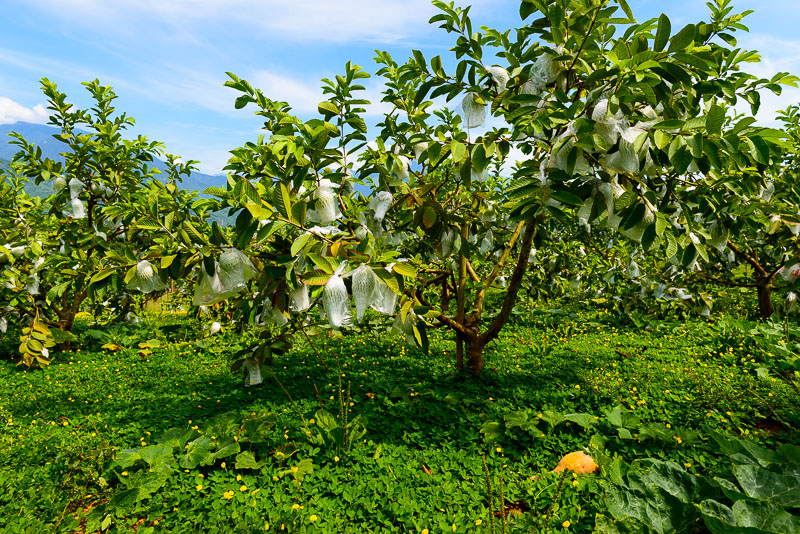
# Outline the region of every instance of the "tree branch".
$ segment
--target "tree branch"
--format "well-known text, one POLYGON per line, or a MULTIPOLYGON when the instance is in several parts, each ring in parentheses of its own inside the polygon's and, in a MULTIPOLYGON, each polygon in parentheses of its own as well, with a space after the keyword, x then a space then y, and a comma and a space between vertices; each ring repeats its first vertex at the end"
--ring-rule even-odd
POLYGON ((513 308, 516 302, 517 294, 521 284, 522 279, 527 269, 528 262, 528 258, 532 245, 533 237, 535 233, 538 222, 544 218, 540 215, 530 219, 525 224, 524 232, 522 236, 521 246, 518 259, 509 284, 500 312, 488 329, 484 333, 479 336, 484 345, 497 337, 500 331, 508 319, 513 308))
POLYGON ((499 274, 515 244, 524 226, 524 221, 521 221, 517 226, 497 263, 492 271, 487 278, 485 284, 476 297, 475 302, 473 307, 476 309, 476 316, 481 317, 483 305, 487 291, 499 274))
POLYGON ((737 247, 732 241, 728 240, 728 247, 736 254, 743 258, 758 272, 761 277, 768 277, 769 275, 763 267, 759 264, 757 260, 737 247))

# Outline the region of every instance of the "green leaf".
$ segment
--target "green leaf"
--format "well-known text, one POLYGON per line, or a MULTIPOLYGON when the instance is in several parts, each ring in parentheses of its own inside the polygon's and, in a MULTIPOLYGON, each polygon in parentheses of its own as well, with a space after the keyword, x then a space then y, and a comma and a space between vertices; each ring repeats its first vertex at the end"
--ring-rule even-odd
POLYGON ((178 255, 168 255, 166 256, 162 256, 161 260, 160 261, 160 265, 161 269, 168 269, 178 255))
POLYGON ((415 278, 417 276, 417 272, 415 268, 409 264, 405 262, 397 262, 393 267, 393 271, 405 277, 415 278))
POLYGON ((328 117, 339 114, 339 110, 337 106, 333 102, 329 101, 323 101, 318 104, 318 112, 326 117, 328 117))
POLYGON ((435 223, 437 219, 437 215, 435 210, 431 207, 426 205, 423 211, 422 221, 423 225, 426 229, 430 229, 435 223))
POLYGON ((585 413, 573 413, 569 414, 565 414, 561 419, 561 422, 570 422, 574 423, 583 428, 588 428, 598 422, 597 418, 591 414, 585 413))
POLYGON ((135 464, 135 462, 142 459, 140 453, 140 449, 122 449, 117 451, 115 461, 120 467, 124 469, 130 467, 135 464))
POLYGON ((483 144, 476 144, 472 149, 470 161, 475 171, 479 173, 483 171, 488 165, 490 161, 486 154, 486 150, 483 144))
POLYGON ((145 447, 140 450, 141 459, 147 462, 151 469, 158 464, 174 464, 174 458, 171 446, 164 444, 159 444, 155 445, 150 445, 145 447))
POLYGON ((90 284, 94 284, 99 282, 107 278, 116 272, 116 268, 108 268, 97 273, 93 275, 90 280, 90 284))
POLYGON ((765 165, 769 163, 769 148, 766 142, 761 137, 753 136, 746 139, 747 144, 750 148, 751 154, 756 162, 760 163, 765 165))
POLYGON ((280 183, 281 199, 282 201, 283 215, 285 215, 290 222, 295 222, 292 213, 292 205, 290 193, 289 189, 284 183, 280 183))
POLYGON ((681 51, 689 47, 694 41, 696 32, 696 28, 693 24, 689 24, 672 37, 668 51, 671 52, 681 51))
POLYGON ((203 192, 204 195, 214 196, 222 198, 226 196, 227 194, 226 190, 218 187, 207 187, 203 192))
POLYGON ((259 462, 256 461, 253 451, 243 451, 236 456, 235 463, 235 469, 258 469, 260 466, 259 462))
POLYGON ((227 437, 218 441, 217 446, 217 450, 214 455, 216 459, 225 458, 240 453, 241 447, 239 443, 231 437, 227 437))
POLYGON ((205 436, 201 436, 188 444, 185 456, 181 458, 179 464, 181 468, 188 469, 193 469, 200 465, 210 465, 214 460, 214 456, 212 449, 214 445, 214 441, 205 436))
POLYGON ((468 152, 466 146, 462 143, 454 139, 451 143, 451 151, 454 163, 458 163, 466 158, 468 152))
POLYGON ((668 17, 662 13, 659 18, 657 30, 653 46, 653 49, 657 52, 663 51, 669 39, 671 32, 671 23, 668 17))
POLYGON ((628 4, 626 0, 617 0, 621 8, 627 17, 629 21, 635 21, 632 11, 628 4))
POLYGON ((382 282, 386 285, 395 293, 399 295, 402 294, 402 290, 400 286, 400 283, 397 278, 393 274, 388 272, 382 268, 377 268, 372 271, 380 278, 382 282))
POLYGON ((298 254, 305 246, 311 238, 313 236, 309 233, 302 233, 299 237, 295 239, 291 246, 290 252, 292 256, 297 256, 298 254))
POLYGON ((669 258, 675 257, 678 251, 678 244, 676 239, 672 233, 668 232, 669 233, 665 233, 667 244, 667 248, 665 253, 666 259, 671 259, 669 258))
POLYGON ((156 440, 157 442, 168 446, 172 448, 183 449, 189 439, 196 435, 195 431, 191 429, 180 429, 174 428, 167 431, 158 438, 156 440))
POLYGON ((705 246, 701 243, 697 243, 695 246, 697 252, 705 262, 709 262, 709 258, 707 250, 705 246))
POLYGON ((145 216, 136 222, 135 225, 137 228, 149 230, 157 230, 162 228, 162 225, 154 218, 149 216, 145 216))
POLYGON ((583 200, 579 197, 571 192, 565 191, 553 191, 550 196, 554 199, 564 204, 576 206, 580 206, 583 204, 583 200))
POLYGON ((714 104, 709 111, 706 120, 706 128, 711 135, 719 135, 721 132, 725 117, 725 111, 721 106, 714 104))
POLYGON ((655 219, 655 229, 657 236, 663 235, 664 231, 669 224, 667 218, 662 213, 657 213, 655 219))
POLYGON ((713 534, 783 534, 800 532, 800 518, 792 515, 787 512, 777 504, 772 502, 756 502, 741 500, 734 503, 732 509, 716 501, 708 499, 704 501, 699 505, 705 524, 713 534))
POLYGON ((484 435, 484 443, 493 443, 497 441, 504 436, 504 429, 502 424, 498 422, 491 421, 486 423, 480 428, 480 433, 484 435))
POLYGON ((737 465, 733 467, 734 475, 745 493, 750 497, 755 499, 772 501, 790 507, 800 507, 800 476, 783 475, 769 471, 756 465, 737 465))

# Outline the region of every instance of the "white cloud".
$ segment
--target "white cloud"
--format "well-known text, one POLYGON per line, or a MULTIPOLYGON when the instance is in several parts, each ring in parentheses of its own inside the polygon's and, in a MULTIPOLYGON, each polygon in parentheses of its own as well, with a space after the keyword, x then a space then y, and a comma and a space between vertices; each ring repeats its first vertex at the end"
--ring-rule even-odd
POLYGON ((176 28, 185 28, 188 23, 205 22, 221 27, 235 22, 268 34, 276 34, 295 41, 310 39, 329 42, 394 42, 416 34, 428 27, 427 20, 436 11, 428 0, 341 0, 334 2, 327 0, 297 0, 290 2, 270 0, 121 0, 110 2, 103 0, 62 0, 56 4, 49 0, 30 0, 43 10, 95 27, 98 20, 106 23, 127 22, 122 28, 129 27, 133 16, 166 22, 176 28))
MULTIPOLYGON (((765 34, 750 34, 740 39, 739 45, 746 49, 759 51, 762 62, 743 65, 743 69, 752 74, 764 78, 770 78, 781 71, 800 76, 800 41, 783 39, 765 34)), ((757 117, 759 121, 770 126, 780 126, 775 118, 777 111, 782 110, 793 104, 800 104, 800 88, 784 86, 780 95, 776 95, 768 90, 761 91, 761 105, 757 117)), ((750 114, 750 110, 746 102, 736 106, 737 111, 750 114)))
POLYGON ((321 82, 317 81, 312 82, 298 79, 293 77, 265 70, 258 70, 247 78, 254 87, 260 89, 266 97, 272 100, 287 102, 296 113, 316 113, 318 104, 324 99, 321 88, 321 82))
POLYGON ((0 124, 9 124, 19 121, 37 123, 45 123, 50 115, 43 104, 38 104, 32 108, 28 108, 6 97, 0 97, 0 124))

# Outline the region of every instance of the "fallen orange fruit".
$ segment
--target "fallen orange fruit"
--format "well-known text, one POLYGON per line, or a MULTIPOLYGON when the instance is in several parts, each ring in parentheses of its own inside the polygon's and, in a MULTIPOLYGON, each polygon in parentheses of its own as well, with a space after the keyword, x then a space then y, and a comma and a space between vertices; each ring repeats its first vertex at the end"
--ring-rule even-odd
POLYGON ((598 469, 598 465, 593 461, 592 457, 581 451, 566 454, 559 462, 553 472, 561 472, 567 470, 582 474, 587 473, 592 473, 598 469))

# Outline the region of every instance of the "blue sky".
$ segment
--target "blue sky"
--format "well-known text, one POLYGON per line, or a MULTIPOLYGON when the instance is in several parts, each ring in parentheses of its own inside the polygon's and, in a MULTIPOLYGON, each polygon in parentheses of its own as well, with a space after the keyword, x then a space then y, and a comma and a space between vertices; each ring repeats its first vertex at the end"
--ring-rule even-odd
MULTIPOLYGON (((374 73, 374 49, 387 50, 400 62, 416 47, 427 55, 446 54, 452 39, 427 21, 436 11, 427 0, 295 0, 290 2, 271 0, 2 0, 3 29, 0 33, 0 124, 18 121, 47 122, 38 80, 47 76, 69 95, 69 100, 83 107, 89 104, 80 82, 98 78, 118 93, 117 108, 136 118, 137 132, 165 143, 170 152, 201 161, 200 170, 218 173, 226 162, 229 150, 257 137, 261 121, 248 109, 234 110, 235 92, 222 86, 228 70, 247 80, 273 98, 288 101, 301 116, 311 116, 322 98, 319 79, 340 73, 348 59, 374 73)), ((760 51, 765 61, 749 68, 754 74, 765 76, 784 70, 800 75, 800 0, 733 0, 736 11, 755 10, 745 21, 752 33, 739 35, 739 46, 760 51)), ((705 2, 698 0, 628 0, 639 21, 665 13, 672 19, 673 28, 708 17, 705 2)), ((518 0, 473 0, 472 23, 504 29, 519 26, 518 0)), ((789 89, 780 97, 766 97, 760 118, 768 122, 776 110, 800 101, 800 89, 789 89)), ((368 99, 380 101, 380 82, 375 78, 366 81, 368 99)), ((382 106, 371 106, 367 124, 378 122, 382 106)))

